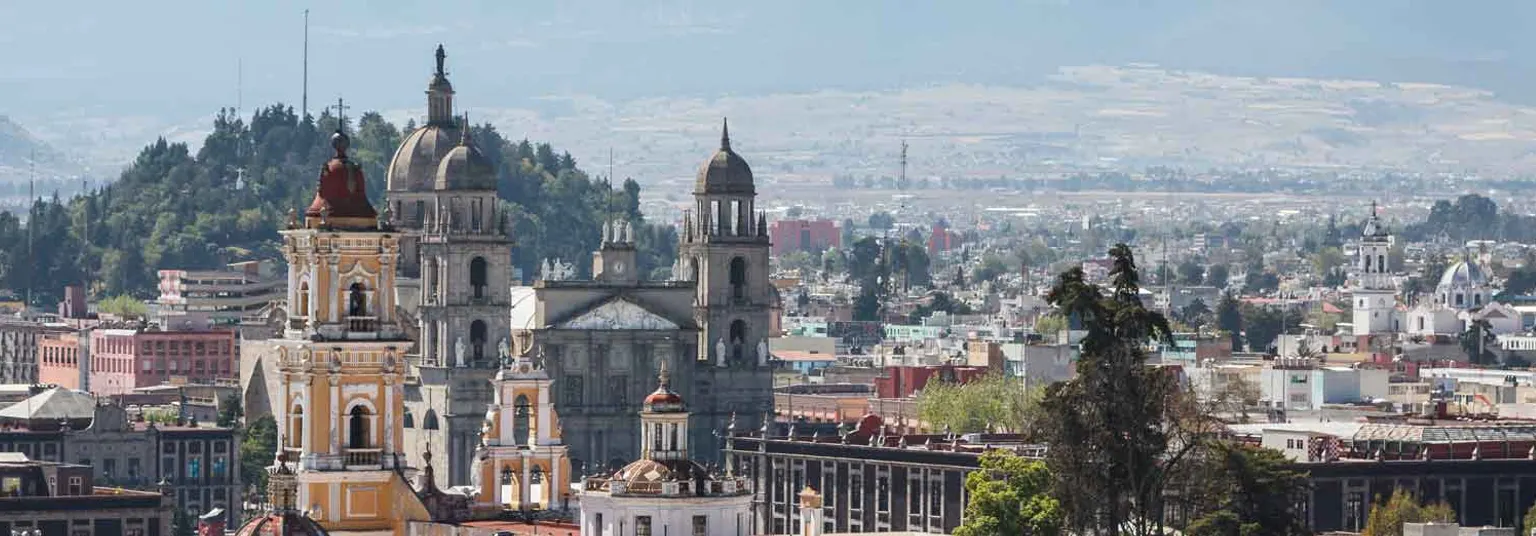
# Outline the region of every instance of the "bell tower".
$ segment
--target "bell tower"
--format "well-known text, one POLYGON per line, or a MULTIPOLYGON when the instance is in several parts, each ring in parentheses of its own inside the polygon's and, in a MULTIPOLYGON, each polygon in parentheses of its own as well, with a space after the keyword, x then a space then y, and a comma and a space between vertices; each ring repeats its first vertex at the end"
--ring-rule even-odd
POLYGON ((692 438, 700 460, 718 460, 719 446, 714 434, 722 429, 733 412, 752 420, 772 409, 772 377, 767 346, 771 315, 777 298, 768 278, 770 244, 765 216, 755 210, 755 184, 752 172, 746 161, 732 149, 727 125, 722 125, 720 148, 701 166, 696 179, 693 210, 685 213, 676 278, 695 282, 695 319, 701 327, 693 390, 701 405, 694 408, 692 438))
POLYGON ((1368 335, 1396 331, 1396 291, 1387 266, 1393 239, 1379 220, 1376 203, 1372 202, 1370 214, 1363 228, 1357 255, 1357 265, 1359 269, 1359 280, 1352 292, 1354 329, 1356 335, 1368 335))
POLYGON ((362 169, 347 157, 349 138, 339 131, 331 137, 335 155, 322 168, 315 197, 301 219, 291 214, 288 228, 280 232, 289 269, 289 319, 277 348, 281 388, 276 409, 281 459, 297 459, 295 504, 329 530, 389 531, 404 535, 405 520, 425 519, 425 511, 397 471, 402 469, 403 354, 412 344, 396 325, 394 298, 398 237, 368 203, 362 169))

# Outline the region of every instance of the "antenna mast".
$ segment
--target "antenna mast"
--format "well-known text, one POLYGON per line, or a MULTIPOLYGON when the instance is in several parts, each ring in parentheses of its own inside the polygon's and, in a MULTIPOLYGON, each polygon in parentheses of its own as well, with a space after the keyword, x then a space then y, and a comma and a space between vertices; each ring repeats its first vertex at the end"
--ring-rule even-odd
POLYGON ((898 189, 906 190, 907 180, 907 162, 908 144, 904 139, 901 144, 900 163, 899 176, 898 174, 897 185, 898 189))
POLYGON ((304 18, 303 55, 303 69, 301 105, 301 121, 308 116, 307 105, 307 76, 308 54, 308 21, 309 9, 303 11, 304 18))
MULTIPOLYGON (((27 223, 27 254, 29 259, 34 258, 33 243, 33 235, 36 222, 33 216, 36 202, 35 187, 35 179, 36 175, 35 164, 36 156, 34 147, 30 152, 29 163, 28 204, 29 213, 27 223)), ((33 286, 36 269, 29 269, 27 278, 26 295, 23 310, 29 308, 32 303, 33 286)))

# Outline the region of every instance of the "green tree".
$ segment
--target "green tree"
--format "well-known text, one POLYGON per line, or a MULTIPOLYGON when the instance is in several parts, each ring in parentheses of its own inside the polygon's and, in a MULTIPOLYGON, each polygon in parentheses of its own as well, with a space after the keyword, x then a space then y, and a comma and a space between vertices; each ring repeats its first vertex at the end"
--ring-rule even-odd
POLYGON ((1245 305, 1242 309, 1242 323, 1244 327, 1244 337, 1248 343, 1251 351, 1258 352, 1269 352, 1280 335, 1299 326, 1301 319, 1299 314, 1287 310, 1259 305, 1245 305))
POLYGON ((993 450, 982 454, 980 461, 981 469, 967 475, 965 483, 969 501, 965 507, 964 522, 953 531, 956 536, 1013 536, 1056 535, 1061 533, 1062 515, 1059 502, 1050 495, 1051 475, 1043 462, 1026 459, 1004 450, 993 450))
POLYGON ((1062 330, 1066 330, 1068 326, 1067 319, 1059 314, 1049 314, 1043 315, 1037 319, 1033 327, 1034 332, 1046 337, 1050 340, 1054 340, 1062 330))
POLYGON ((1517 534, 1530 534, 1531 530, 1536 529, 1536 504, 1533 504, 1528 510, 1522 519, 1522 523, 1517 534))
POLYGON ((1228 285, 1229 275, 1229 267, 1224 263, 1219 263, 1210 266, 1207 271, 1206 280, 1207 284, 1220 288, 1224 288, 1228 285))
POLYGON ((238 393, 232 393, 220 401, 219 413, 217 421, 217 426, 222 427, 232 427, 238 425, 243 414, 242 402, 238 393))
POLYGON ((987 281, 993 281, 998 277, 1008 272, 1008 265, 1000 256, 993 254, 988 254, 981 259, 981 263, 975 270, 973 274, 973 279, 978 282, 987 281))
POLYGON ((1180 283, 1187 285, 1201 285, 1205 283, 1205 266, 1191 259, 1184 261, 1178 265, 1177 270, 1180 283))
POLYGON ((1229 337, 1232 351, 1240 351, 1243 346, 1243 319, 1239 301, 1230 293, 1224 293, 1222 298, 1217 307, 1216 316, 1216 321, 1218 328, 1225 332, 1229 337))
POLYGON ((1202 299, 1196 298, 1179 310, 1178 316, 1182 321, 1197 326, 1206 321, 1207 318, 1212 312, 1202 299))
POLYGON ((1027 390, 1019 378, 1010 378, 1000 373, 991 373, 985 377, 963 384, 934 381, 929 382, 918 397, 917 404, 920 419, 933 429, 946 429, 956 433, 1006 432, 1026 433, 1033 429, 1043 389, 1027 390))
POLYGON ((1072 446, 1048 449, 1047 464, 1056 477, 1053 494, 1061 503, 1065 528, 1075 533, 1151 535, 1159 530, 1163 492, 1170 476, 1178 470, 1186 445, 1170 451, 1171 424, 1180 412, 1180 391, 1176 378, 1163 370, 1146 366, 1148 340, 1172 338, 1168 320, 1141 304, 1138 271, 1130 247, 1120 243, 1110 250, 1112 286, 1107 290, 1086 282, 1080 266, 1061 273, 1047 298, 1060 314, 1080 320, 1087 333, 1081 342, 1076 378, 1049 385, 1041 403, 1041 430, 1047 444, 1072 446))
POLYGON ((894 228, 894 217, 886 211, 878 211, 871 214, 868 219, 868 226, 873 229, 882 230, 888 230, 894 228))
POLYGON ((1402 536, 1404 523, 1453 522, 1456 516, 1449 504, 1442 502, 1429 505, 1422 504, 1409 492, 1402 488, 1396 488, 1386 502, 1380 502, 1380 496, 1371 508, 1361 536, 1402 536))
POLYGON ((119 295, 103 300, 96 305, 99 312, 109 313, 124 318, 143 318, 147 312, 147 307, 143 302, 128 295, 119 295))
POLYGON ((1491 365, 1497 363, 1497 357, 1494 350, 1498 348, 1498 341, 1497 336, 1492 330, 1491 324, 1485 319, 1476 319, 1470 323, 1466 330, 1459 335, 1459 341, 1461 348, 1468 357, 1471 364, 1476 365, 1491 365))
POLYGON ((255 488, 265 493, 267 475, 266 468, 272 465, 278 445, 278 440, 275 422, 272 416, 265 416, 247 424, 240 447, 241 478, 244 483, 255 488))
POLYGON ((1294 498, 1306 491, 1308 484, 1306 475, 1291 468, 1291 463, 1284 455, 1275 450, 1219 440, 1204 442, 1197 466, 1189 474, 1190 489, 1185 498, 1194 502, 1193 508, 1200 513, 1190 524, 1189 533, 1229 536, 1298 536, 1311 534, 1304 519, 1300 518, 1294 507, 1294 498))

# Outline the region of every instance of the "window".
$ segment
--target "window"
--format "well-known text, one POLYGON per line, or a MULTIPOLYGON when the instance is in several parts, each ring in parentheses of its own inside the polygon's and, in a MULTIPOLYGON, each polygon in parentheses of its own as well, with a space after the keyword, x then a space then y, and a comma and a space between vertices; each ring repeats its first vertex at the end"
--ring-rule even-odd
POLYGON ((623 405, 628 398, 626 395, 629 384, 627 376, 620 376, 609 377, 609 392, 611 396, 612 405, 623 405))
POLYGON ((137 478, 140 474, 140 459, 132 457, 127 459, 127 476, 130 478, 137 478))
POLYGON ((470 204, 471 213, 470 211, 471 227, 472 231, 477 232, 481 231, 482 223, 482 215, 481 211, 482 203, 480 199, 472 199, 470 204))
POLYGON ((481 360, 485 358, 485 349, 487 334, 487 324, 482 320, 474 320, 471 324, 470 329, 471 355, 474 360, 481 360))
POLYGON ((583 377, 573 374, 571 375, 566 375, 562 382, 564 385, 564 397, 567 404, 575 406, 583 403, 584 393, 583 377))
POLYGON ((83 482, 83 478, 79 476, 69 477, 69 495, 75 496, 82 495, 83 482))
POLYGON ((414 418, 409 409, 406 409, 403 418, 403 428, 414 428, 414 418))
POLYGON ((635 531, 634 536, 652 536, 651 525, 651 516, 637 516, 635 519, 635 531))
POLYGON ((425 204, 424 200, 417 200, 415 203, 415 211, 413 221, 419 225, 424 222, 425 214, 425 204))
POLYGON ((531 406, 529 399, 526 395, 518 395, 515 400, 514 419, 513 424, 514 442, 519 445, 524 445, 528 444, 530 432, 531 406))
POLYGON ((214 454, 221 454, 227 452, 227 443, 221 441, 217 441, 212 444, 214 454))
POLYGON ((304 418, 304 413, 302 405, 295 404, 291 411, 289 427, 287 434, 287 440, 289 448, 300 448, 302 444, 304 418))
POLYGON ((348 304, 348 316, 368 316, 368 306, 366 293, 366 289, 362 283, 354 283, 349 287, 348 304))
POLYGON ((116 460, 109 458, 102 460, 102 474, 107 477, 110 478, 117 476, 116 472, 116 460))
MULTIPOLYGON (((473 298, 478 299, 484 298, 487 285, 487 278, 488 266, 486 260, 481 257, 475 257, 470 264, 470 282, 473 294, 473 298)), ((474 226, 478 229, 478 223, 474 226)))
POLYGON ((371 440, 370 432, 371 414, 367 407, 360 404, 354 406, 349 412, 349 448, 357 449, 370 448, 371 440))
POLYGON ((731 296, 733 300, 746 300, 747 269, 746 262, 743 257, 734 257, 730 263, 729 278, 731 289, 731 296))
POLYGON ((707 527, 707 516, 693 516, 692 521, 692 536, 708 536, 707 527))
POLYGON ((746 325, 744 321, 740 320, 736 320, 731 323, 729 333, 731 346, 730 353, 731 359, 738 362, 743 360, 745 356, 746 334, 746 325))
POLYGON ((202 465, 200 457, 189 458, 187 465, 187 477, 189 478, 196 479, 201 477, 201 472, 200 470, 202 465))
POLYGON ((142 362, 142 371, 145 373, 151 373, 153 370, 153 366, 154 364, 152 360, 146 360, 142 362))

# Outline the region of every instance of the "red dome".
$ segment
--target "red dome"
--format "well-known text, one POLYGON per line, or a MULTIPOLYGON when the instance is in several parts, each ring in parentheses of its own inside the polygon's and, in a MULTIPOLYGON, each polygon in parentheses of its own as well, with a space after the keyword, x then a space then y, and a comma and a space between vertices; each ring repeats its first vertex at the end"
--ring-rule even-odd
POLYGON ((679 405, 683 404, 683 400, 681 396, 676 393, 669 390, 660 389, 644 398, 644 405, 651 406, 661 404, 672 404, 679 405))
POLYGON ((299 513, 291 512, 271 512, 253 517, 235 531, 235 536, 327 536, 328 532, 312 519, 299 513))
POLYGON ((304 215, 312 217, 376 219, 378 214, 367 199, 366 182, 361 166, 347 158, 346 151, 350 142, 345 134, 338 132, 332 136, 332 145, 337 154, 324 164, 320 173, 316 195, 304 215))

